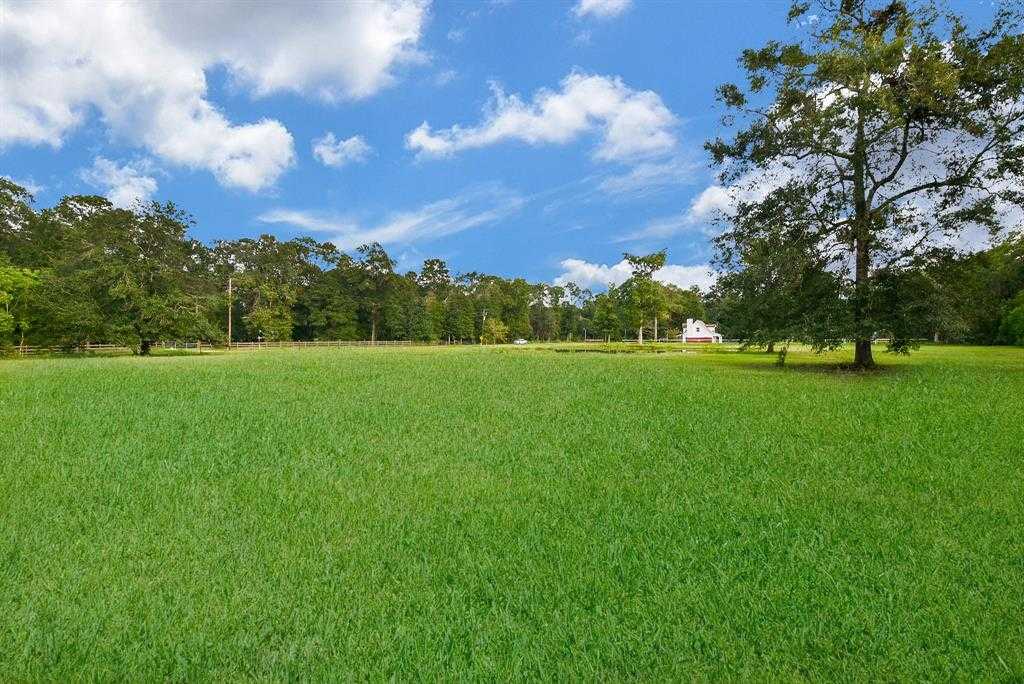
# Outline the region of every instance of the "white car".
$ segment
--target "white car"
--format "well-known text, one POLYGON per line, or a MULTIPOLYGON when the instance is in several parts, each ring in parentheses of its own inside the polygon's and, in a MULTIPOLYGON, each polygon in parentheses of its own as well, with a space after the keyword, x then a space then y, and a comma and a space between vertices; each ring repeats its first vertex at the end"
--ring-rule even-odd
POLYGON ((513 341, 514 346, 515 345, 525 345, 529 342, 527 340, 522 338, 518 338, 513 341))

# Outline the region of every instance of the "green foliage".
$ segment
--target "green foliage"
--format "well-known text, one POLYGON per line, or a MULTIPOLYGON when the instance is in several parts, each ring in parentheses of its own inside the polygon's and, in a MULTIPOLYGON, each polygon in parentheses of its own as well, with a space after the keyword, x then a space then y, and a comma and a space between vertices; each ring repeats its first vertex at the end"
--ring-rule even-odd
POLYGON ((619 319, 637 332, 639 341, 643 342, 643 329, 647 323, 657 321, 666 311, 666 299, 663 286, 654 280, 654 274, 666 264, 667 252, 663 250, 646 256, 638 256, 626 253, 623 258, 630 264, 632 276, 617 289, 621 305, 619 319))
POLYGON ((989 249, 969 255, 940 254, 926 267, 925 272, 937 291, 937 304, 935 332, 941 340, 956 342, 965 341, 985 344, 1006 343, 1010 341, 1001 335, 1000 326, 1007 304, 1016 294, 1024 289, 1024 239, 1017 235, 1001 242, 989 249))
POLYGON ((8 346, 12 341, 11 334, 19 333, 22 339, 30 326, 29 305, 31 293, 40 283, 40 274, 35 270, 10 266, 5 255, 0 252, 0 347, 8 346))
POLYGON ((296 322, 294 329, 297 338, 305 340, 353 340, 360 339, 357 296, 354 270, 347 260, 329 270, 317 273, 312 278, 309 286, 303 289, 294 309, 296 322))
POLYGON ((664 315, 667 325, 673 336, 678 335, 684 331, 687 319, 709 320, 708 313, 702 296, 699 290, 693 289, 685 290, 672 285, 663 285, 663 289, 665 304, 664 315))
POLYGON ((414 277, 397 277, 393 279, 392 289, 385 303, 384 319, 386 323, 385 331, 390 338, 400 340, 427 341, 435 338, 433 334, 431 317, 425 305, 424 299, 419 295, 419 287, 414 277))
POLYGON ((723 123, 739 127, 730 140, 718 139, 706 144, 715 162, 723 166, 721 181, 732 184, 735 207, 721 218, 726 228, 717 242, 721 261, 736 262, 736 253, 759 241, 777 242, 798 231, 804 251, 827 262, 829 272, 842 277, 835 301, 849 309, 849 314, 832 318, 837 327, 793 332, 825 348, 851 338, 856 340, 855 365, 872 366, 870 338, 880 333, 900 340, 921 302, 895 297, 893 274, 909 267, 935 244, 937 236, 952 237, 973 226, 1003 231, 1007 207, 1024 206, 1024 109, 1024 43, 1019 36, 1020 12, 998 11, 991 25, 973 32, 959 16, 941 14, 929 3, 849 1, 797 3, 791 12, 791 21, 813 12, 817 18, 798 43, 770 42, 761 49, 744 51, 740 62, 747 73, 746 89, 730 83, 719 88, 719 99, 729 111, 723 123))
POLYGON ((489 317, 483 324, 483 328, 480 341, 484 344, 498 344, 507 342, 509 339, 509 329, 502 321, 494 317, 489 317))
POLYGON ((232 332, 235 339, 291 340, 295 327, 309 335, 325 328, 344 329, 343 317, 345 308, 344 293, 332 291, 322 280, 323 270, 319 264, 336 264, 342 259, 329 243, 322 244, 306 239, 280 241, 270 235, 262 235, 257 239, 244 238, 236 241, 220 241, 215 243, 211 256, 218 274, 218 288, 225 287, 228 277, 233 279, 234 290, 233 294, 240 316, 235 319, 238 330, 232 332), (326 306, 326 310, 313 314, 309 307, 311 301, 326 306))
MULTIPOLYGON (((819 257, 797 234, 768 230, 756 239, 750 237, 742 244, 728 250, 728 258, 721 261, 724 271, 716 286, 716 296, 719 300, 717 311, 730 336, 741 341, 744 346, 755 345, 771 349, 777 343, 805 342, 818 351, 834 349, 840 344, 834 337, 835 330, 843 328, 848 311, 842 301, 841 284, 835 274, 829 271, 827 262, 819 257)), ((785 345, 780 349, 780 362, 784 360, 785 345)))
POLYGON ((616 292, 613 287, 608 293, 598 295, 594 300, 593 311, 593 329, 607 340, 611 340, 613 336, 618 337, 621 332, 621 324, 618 307, 616 303, 616 292))
POLYGON ((1008 305, 1001 322, 1000 331, 1001 336, 1007 343, 1024 346, 1024 290, 1022 290, 1008 305))
POLYGON ((185 238, 190 219, 171 203, 142 205, 131 211, 113 208, 105 199, 93 197, 72 197, 37 218, 38 225, 58 224, 62 237, 52 253, 35 306, 38 320, 31 331, 65 346, 103 340, 132 346, 144 354, 156 340, 208 338, 216 334, 206 319, 204 293, 196 285, 200 282, 202 246, 185 238))
POLYGON ((291 308, 278 304, 257 304, 246 313, 243 319, 251 333, 255 333, 257 340, 275 341, 291 339, 293 324, 291 308))
POLYGON ((0 176, 0 255, 6 254, 17 263, 32 266, 38 266, 40 261, 29 239, 35 215, 31 207, 34 198, 27 190, 4 177, 0 176))
POLYGON ((377 330, 381 322, 382 310, 390 294, 395 277, 394 270, 394 263, 380 244, 373 243, 360 246, 357 250, 360 256, 359 267, 362 273, 362 277, 359 282, 359 288, 362 295, 361 300, 363 304, 364 313, 370 323, 370 340, 376 340, 377 330))
POLYGON ((500 317, 507 327, 507 335, 512 338, 527 338, 534 335, 530 325, 530 303, 533 292, 533 288, 523 278, 516 278, 510 281, 501 281, 501 287, 502 303, 500 317))

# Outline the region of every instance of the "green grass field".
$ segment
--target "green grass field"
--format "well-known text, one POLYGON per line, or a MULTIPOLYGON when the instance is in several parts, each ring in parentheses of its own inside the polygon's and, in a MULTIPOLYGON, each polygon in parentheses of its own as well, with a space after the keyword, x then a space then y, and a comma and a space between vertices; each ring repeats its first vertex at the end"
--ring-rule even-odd
POLYGON ((787 370, 758 353, 562 353, 571 347, 289 350, 194 357, 41 359, 0 363, 0 680, 163 679, 516 678, 1024 679, 1024 350, 927 347, 907 358, 880 357, 887 369, 870 375, 839 372, 817 357, 792 352, 787 370))

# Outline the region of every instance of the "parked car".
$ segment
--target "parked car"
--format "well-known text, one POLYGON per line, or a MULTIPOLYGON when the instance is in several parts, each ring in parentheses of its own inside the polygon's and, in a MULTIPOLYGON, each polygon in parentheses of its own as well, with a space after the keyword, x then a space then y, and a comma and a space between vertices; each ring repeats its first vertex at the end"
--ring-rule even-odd
POLYGON ((529 342, 527 340, 522 338, 518 338, 513 341, 514 346, 515 345, 525 345, 529 342))

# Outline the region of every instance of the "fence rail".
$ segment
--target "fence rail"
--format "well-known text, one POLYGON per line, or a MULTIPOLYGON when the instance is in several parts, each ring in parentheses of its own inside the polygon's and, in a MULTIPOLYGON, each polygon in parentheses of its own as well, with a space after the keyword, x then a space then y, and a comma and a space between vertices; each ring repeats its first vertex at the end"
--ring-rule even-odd
MULTIPOLYGON (((379 341, 359 340, 317 340, 313 341, 281 341, 235 342, 230 345, 222 344, 212 344, 203 342, 167 341, 153 343, 152 349, 191 351, 200 353, 204 350, 224 350, 250 351, 266 349, 291 348, 404 346, 442 346, 463 344, 458 342, 416 342, 404 340, 383 340, 379 341)), ((12 348, 15 355, 26 356, 80 354, 99 353, 132 353, 138 350, 128 346, 111 344, 87 343, 68 347, 19 345, 12 348)))
POLYGON ((233 342, 229 348, 233 350, 250 350, 284 348, 346 347, 387 346, 443 346, 445 343, 427 342, 416 342, 405 340, 384 340, 378 341, 358 340, 354 341, 346 340, 317 340, 313 341, 233 342))
MULTIPOLYGON (((443 341, 428 342, 401 340, 316 340, 312 341, 278 341, 234 342, 229 345, 192 341, 165 341, 153 343, 153 349, 201 352, 205 350, 230 351, 254 351, 268 349, 293 348, 352 347, 413 347, 471 345, 476 342, 443 341)), ((88 343, 71 347, 37 346, 16 346, 12 348, 15 355, 26 356, 101 353, 128 354, 138 350, 128 346, 112 344, 88 343)), ((578 344, 603 344, 607 340, 599 338, 573 339, 572 342, 578 344)), ((679 338, 662 338, 656 341, 662 343, 683 343, 679 338)), ((636 343, 636 339, 622 339, 622 343, 636 343)), ((533 344, 545 344, 541 339, 533 344)), ((735 340, 725 340, 727 344, 735 340)))
POLYGON ((105 344, 85 343, 87 344, 70 347, 36 346, 20 345, 13 347, 15 354, 25 356, 59 354, 70 354, 96 352, 118 352, 129 353, 132 351, 129 347, 111 344, 105 344))

